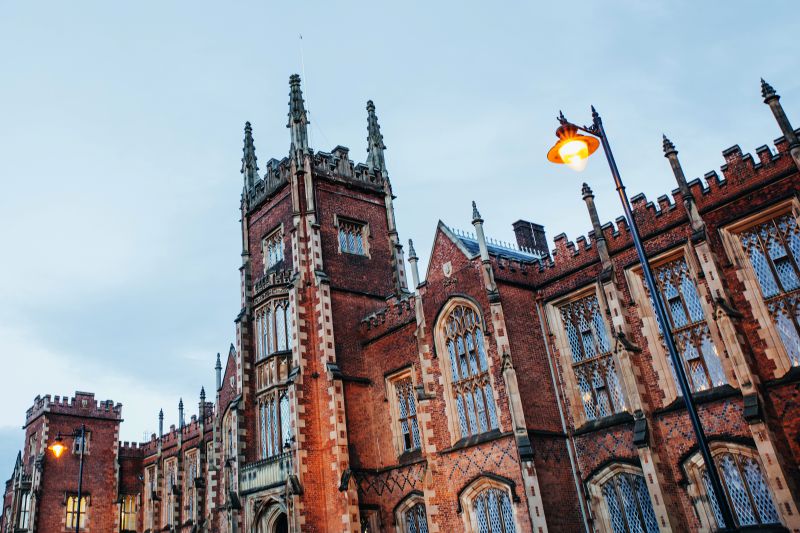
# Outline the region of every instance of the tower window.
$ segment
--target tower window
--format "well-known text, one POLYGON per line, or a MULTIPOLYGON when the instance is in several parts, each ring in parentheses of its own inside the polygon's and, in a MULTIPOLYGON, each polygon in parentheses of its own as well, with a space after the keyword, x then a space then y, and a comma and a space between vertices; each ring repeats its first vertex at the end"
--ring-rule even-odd
POLYGON ((367 232, 367 225, 359 222, 338 218, 337 222, 338 228, 339 249, 343 253, 366 256, 368 255, 367 232))
POLYGON ((279 228, 265 237, 262 243, 262 250, 264 258, 264 267, 265 271, 270 269, 283 262, 284 256, 283 231, 279 228))
POLYGON ((387 394, 389 398, 397 447, 399 454, 421 449, 421 440, 417 416, 415 394, 410 369, 397 375, 390 377, 387 382, 388 389, 387 394))
POLYGON ((85 527, 86 518, 87 496, 81 496, 79 505, 77 495, 69 495, 66 499, 66 525, 68 529, 73 529, 77 526, 81 529, 85 527))

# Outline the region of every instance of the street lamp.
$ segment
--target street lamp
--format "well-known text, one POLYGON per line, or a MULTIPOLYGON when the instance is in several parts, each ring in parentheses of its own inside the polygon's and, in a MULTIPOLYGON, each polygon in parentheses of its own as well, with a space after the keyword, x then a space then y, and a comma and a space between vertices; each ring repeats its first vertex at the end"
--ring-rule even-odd
POLYGON ((650 292, 660 328, 675 371, 675 376, 682 393, 700 450, 705 463, 711 487, 716 497, 724 524, 719 524, 723 530, 736 528, 734 519, 700 421, 681 359, 672 336, 665 305, 658 290, 642 244, 637 225, 599 114, 592 105, 592 125, 583 127, 570 123, 561 112, 558 118, 560 125, 556 132, 559 141, 548 151, 547 158, 552 162, 567 165, 579 171, 585 168, 589 156, 602 144, 625 214, 632 238, 647 286, 650 292), (582 135, 577 132, 582 132, 589 135, 582 135))
MULTIPOLYGON (((86 429, 85 424, 82 424, 80 429, 75 431, 71 436, 74 439, 79 439, 80 446, 79 455, 79 467, 75 527, 75 533, 80 533, 81 517, 85 511, 82 505, 82 489, 83 475, 84 457, 86 429)), ((54 442, 48 448, 54 455, 56 459, 60 458, 63 453, 66 449, 60 432, 54 440, 54 442)))

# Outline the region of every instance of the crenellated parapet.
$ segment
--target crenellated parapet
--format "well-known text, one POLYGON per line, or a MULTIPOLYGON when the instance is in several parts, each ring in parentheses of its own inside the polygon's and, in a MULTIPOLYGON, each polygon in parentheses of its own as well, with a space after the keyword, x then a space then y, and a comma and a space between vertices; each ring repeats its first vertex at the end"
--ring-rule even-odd
POLYGON ((63 414, 75 416, 99 418, 113 420, 121 420, 122 403, 115 403, 111 400, 99 401, 95 400, 93 393, 77 391, 74 397, 45 395, 35 397, 33 406, 26 411, 26 425, 44 413, 63 414))
POLYGON ((362 335, 363 342, 367 342, 388 332, 414 321, 415 317, 415 304, 416 296, 409 294, 395 295, 387 298, 385 305, 363 317, 360 322, 360 331, 362 335))

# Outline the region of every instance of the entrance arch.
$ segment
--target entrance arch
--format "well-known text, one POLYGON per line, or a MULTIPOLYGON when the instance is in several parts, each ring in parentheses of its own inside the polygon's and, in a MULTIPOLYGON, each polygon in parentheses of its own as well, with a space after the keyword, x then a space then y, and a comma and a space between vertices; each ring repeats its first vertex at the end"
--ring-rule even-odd
POLYGON ((253 533, 288 533, 288 518, 285 511, 279 503, 273 503, 261 513, 253 528, 253 533))

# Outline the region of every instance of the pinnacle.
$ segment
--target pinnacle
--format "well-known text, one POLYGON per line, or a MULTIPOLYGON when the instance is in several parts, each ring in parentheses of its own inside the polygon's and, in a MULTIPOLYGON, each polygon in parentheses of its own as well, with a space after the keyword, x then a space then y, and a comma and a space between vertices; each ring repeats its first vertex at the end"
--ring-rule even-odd
POLYGON ((473 217, 473 223, 477 221, 482 221, 481 216, 476 205, 476 201, 472 201, 473 217))
POLYGON ((585 200, 588 197, 593 197, 593 192, 592 190, 587 183, 584 182, 582 186, 581 193, 582 191, 582 196, 585 200))
POLYGON ((416 255, 416 252, 414 248, 413 241, 412 239, 409 239, 409 259, 418 259, 416 255))
POLYGON ((662 134, 663 142, 663 149, 665 156, 667 156, 672 153, 676 153, 677 155, 677 151, 675 148, 674 144, 667 138, 665 134, 662 134))
POLYGON ((774 88, 761 77, 761 87, 762 97, 766 100, 777 95, 774 88))

